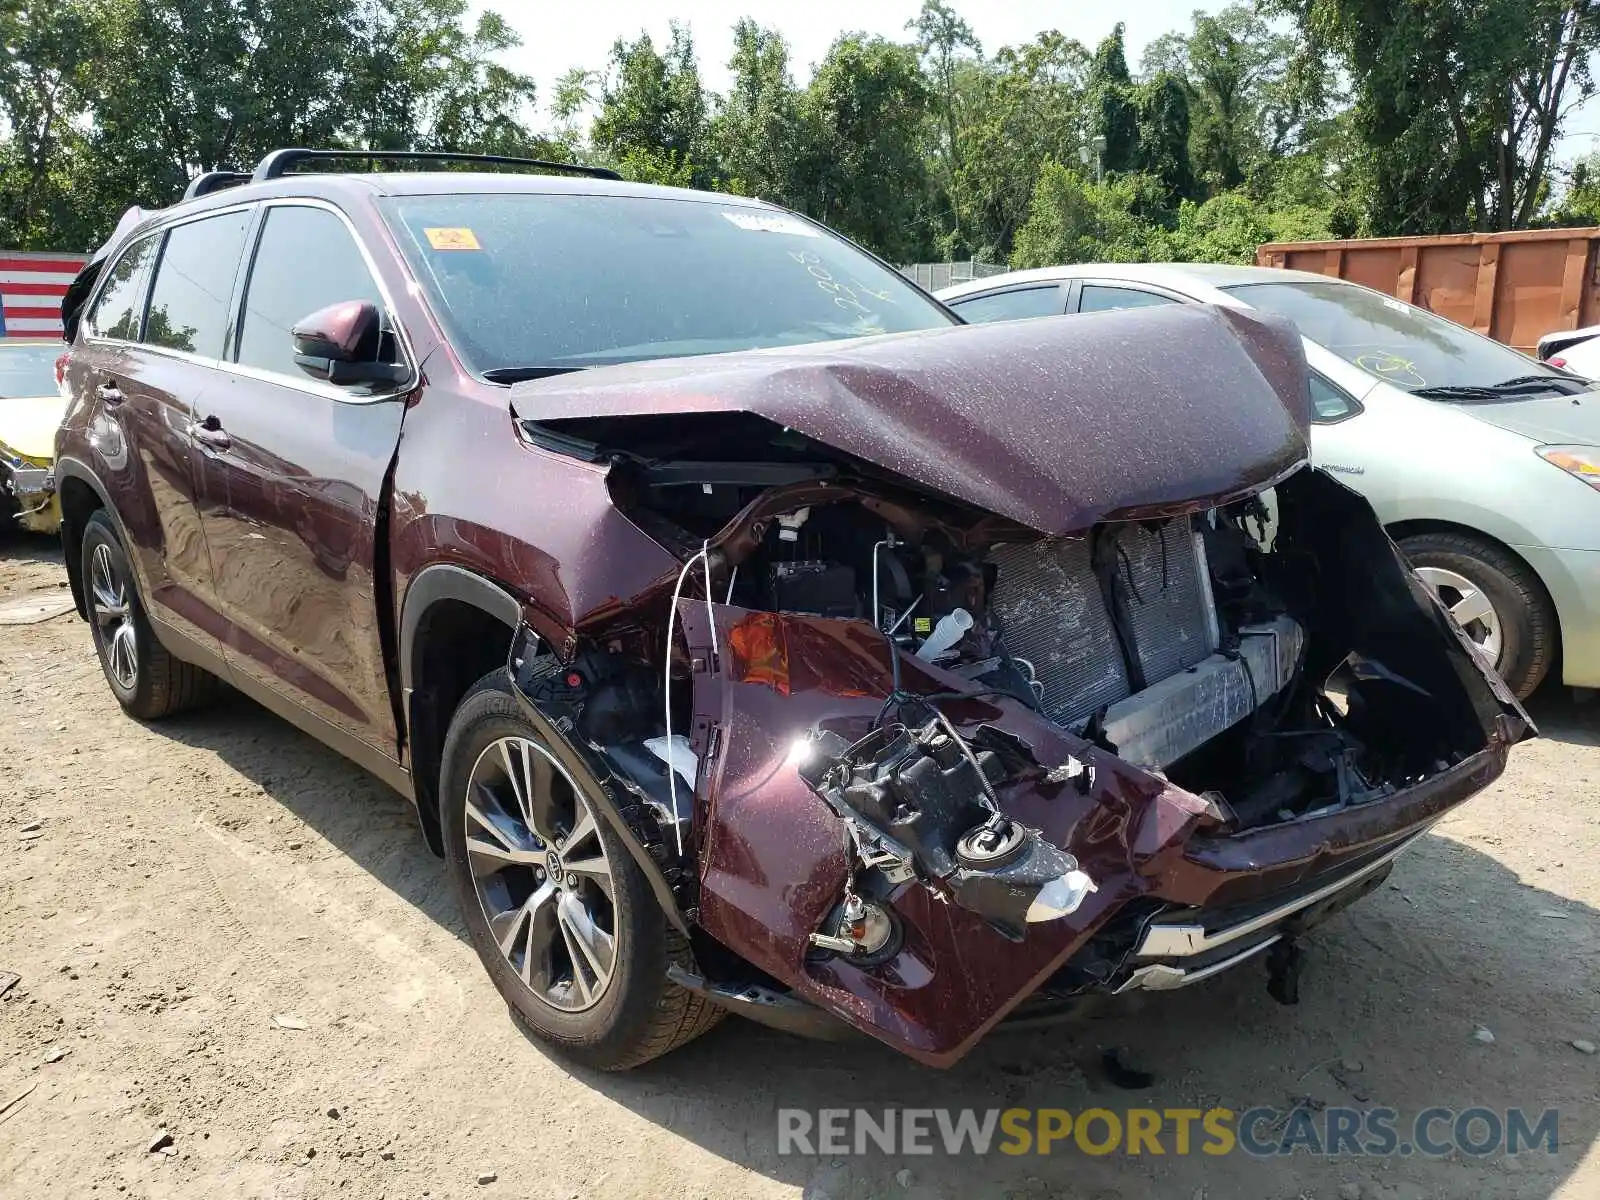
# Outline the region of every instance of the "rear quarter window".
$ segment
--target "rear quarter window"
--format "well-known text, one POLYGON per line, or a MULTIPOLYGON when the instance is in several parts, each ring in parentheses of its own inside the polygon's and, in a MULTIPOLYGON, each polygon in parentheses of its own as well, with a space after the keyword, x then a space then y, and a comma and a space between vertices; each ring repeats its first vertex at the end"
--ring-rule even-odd
POLYGON ((134 341, 138 339, 143 315, 148 269, 153 260, 159 237, 151 236, 134 243, 123 252, 106 274, 106 281, 86 323, 89 336, 134 341))

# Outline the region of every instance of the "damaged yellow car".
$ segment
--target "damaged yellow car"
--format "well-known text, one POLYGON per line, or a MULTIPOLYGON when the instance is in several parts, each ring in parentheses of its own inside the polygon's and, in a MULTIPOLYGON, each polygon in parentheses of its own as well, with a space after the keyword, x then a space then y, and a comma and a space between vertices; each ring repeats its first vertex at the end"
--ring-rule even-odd
POLYGON ((46 534, 58 532, 61 517, 53 475, 54 441, 66 405, 59 388, 56 364, 63 347, 57 340, 0 339, 0 534, 20 524, 23 529, 46 534))

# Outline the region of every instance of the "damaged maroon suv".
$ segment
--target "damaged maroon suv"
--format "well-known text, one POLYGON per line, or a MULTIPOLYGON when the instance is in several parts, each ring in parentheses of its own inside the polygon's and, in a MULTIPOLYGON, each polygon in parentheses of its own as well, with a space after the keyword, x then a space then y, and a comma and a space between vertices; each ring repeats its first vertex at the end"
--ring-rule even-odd
POLYGON ((508 1004, 545 1040, 594 1067, 633 1067, 690 1040, 729 1011, 802 1033, 853 1027, 929 1064, 952 1064, 1003 1018, 1065 1011, 1086 994, 1183 987, 1245 963, 1292 1003, 1304 932, 1378 885, 1405 847, 1500 773, 1529 720, 1426 588, 1414 579, 1360 497, 1306 464, 1310 396, 1299 339, 1286 323, 1238 310, 1187 306, 969 328, 885 265, 808 220, 750 199, 621 183, 601 171, 513 161, 514 173, 333 172, 337 155, 281 150, 250 174, 208 174, 170 209, 131 213, 67 296, 69 408, 55 458, 71 584, 116 699, 141 720, 173 715, 231 683, 413 798, 427 842, 445 858, 472 941, 508 1004))

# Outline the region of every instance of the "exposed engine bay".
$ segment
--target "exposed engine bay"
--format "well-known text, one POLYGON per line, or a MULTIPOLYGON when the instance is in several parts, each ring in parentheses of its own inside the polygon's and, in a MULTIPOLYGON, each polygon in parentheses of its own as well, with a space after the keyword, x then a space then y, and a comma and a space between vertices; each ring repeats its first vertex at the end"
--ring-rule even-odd
MULTIPOLYGON (((1099 523, 1078 536, 1049 537, 867 480, 842 482, 829 465, 697 462, 670 467, 624 463, 612 474, 621 509, 686 558, 662 624, 669 629, 679 604, 856 623, 882 638, 893 681, 874 720, 855 728, 814 727, 795 766, 847 830, 857 866, 838 903, 811 939, 814 951, 844 954, 869 965, 899 946, 900 929, 885 901, 897 886, 920 877, 1015 941, 1033 924, 1072 913, 1098 886, 1073 857, 1000 809, 996 788, 1046 766, 1048 779, 1088 789, 1094 770, 1087 757, 1045 764, 992 724, 963 734, 940 705, 984 697, 1014 701, 1073 737, 1202 797, 1216 827, 1241 832, 1378 801, 1482 749, 1482 728, 1429 711, 1426 725, 1373 718, 1408 693, 1424 708, 1429 686, 1354 652, 1346 631, 1318 621, 1319 567, 1300 545, 1281 545, 1273 492, 1180 516, 1099 523), (909 688, 901 677, 912 668, 936 671, 949 682, 931 691, 909 688)), ((638 633, 612 644, 652 648, 634 658, 592 649, 533 687, 551 713, 571 704, 566 720, 606 762, 620 787, 649 805, 679 856, 695 841, 693 796, 699 781, 689 689, 697 664, 638 633)))
MULTIPOLYGON (((996 326, 959 331, 946 362, 893 339, 856 350, 719 356, 712 365, 642 365, 599 385, 542 381, 514 394, 529 445, 601 466, 613 510, 673 558, 677 568, 631 600, 605 606, 543 647, 527 625, 513 655, 513 679, 540 718, 580 747, 705 967, 699 990, 756 1019, 793 1028, 821 1010, 936 1065, 952 1062, 1015 1005, 1096 991, 1182 986, 1267 950, 1274 996, 1294 996, 1294 936, 1379 880, 1395 853, 1502 770, 1508 748, 1530 731, 1524 713, 1404 562, 1364 499, 1303 461, 1308 410, 1298 335, 1221 312, 1177 314, 1193 361, 1210 356, 1214 377, 1180 384, 1154 370, 1145 381, 1174 400, 1139 435, 1161 443, 1129 477, 1094 442, 1125 451, 1129 424, 1084 424, 1065 442, 1049 409, 1005 390, 1019 354, 1032 381, 1058 360, 1079 384, 1051 402, 1110 404, 1099 343, 1079 352, 996 326), (1198 393, 1232 398, 1228 408, 1192 403, 1198 393)), ((1121 391, 1119 418, 1157 393, 1121 391)))

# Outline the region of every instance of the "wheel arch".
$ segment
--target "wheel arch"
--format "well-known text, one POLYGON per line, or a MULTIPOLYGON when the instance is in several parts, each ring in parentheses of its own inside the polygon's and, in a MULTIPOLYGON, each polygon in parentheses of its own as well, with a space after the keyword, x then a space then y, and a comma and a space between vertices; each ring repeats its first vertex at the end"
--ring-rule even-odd
POLYGON ((1386 526, 1386 532, 1397 545, 1407 538, 1423 534, 1449 534, 1466 537, 1486 543, 1521 564, 1538 586, 1550 611, 1556 617, 1552 629, 1555 641, 1551 662, 1551 670, 1558 670, 1561 659, 1562 634, 1561 613, 1546 582, 1537 568, 1513 546, 1475 527, 1445 520, 1428 519, 1399 520, 1386 526))
POLYGON ((521 607, 511 593, 491 579, 453 564, 434 564, 415 574, 405 592, 399 626, 399 662, 409 749, 409 764, 418 813, 426 841, 435 854, 443 855, 438 786, 444 741, 452 715, 464 695, 484 674, 506 663, 512 640, 521 621, 521 607))
POLYGON ((71 458, 56 461, 54 469, 62 515, 61 536, 69 586, 78 613, 83 619, 88 620, 87 602, 81 566, 81 544, 87 524, 94 512, 103 509, 109 514, 124 544, 128 544, 126 531, 116 511, 107 498, 105 489, 89 469, 71 458))

